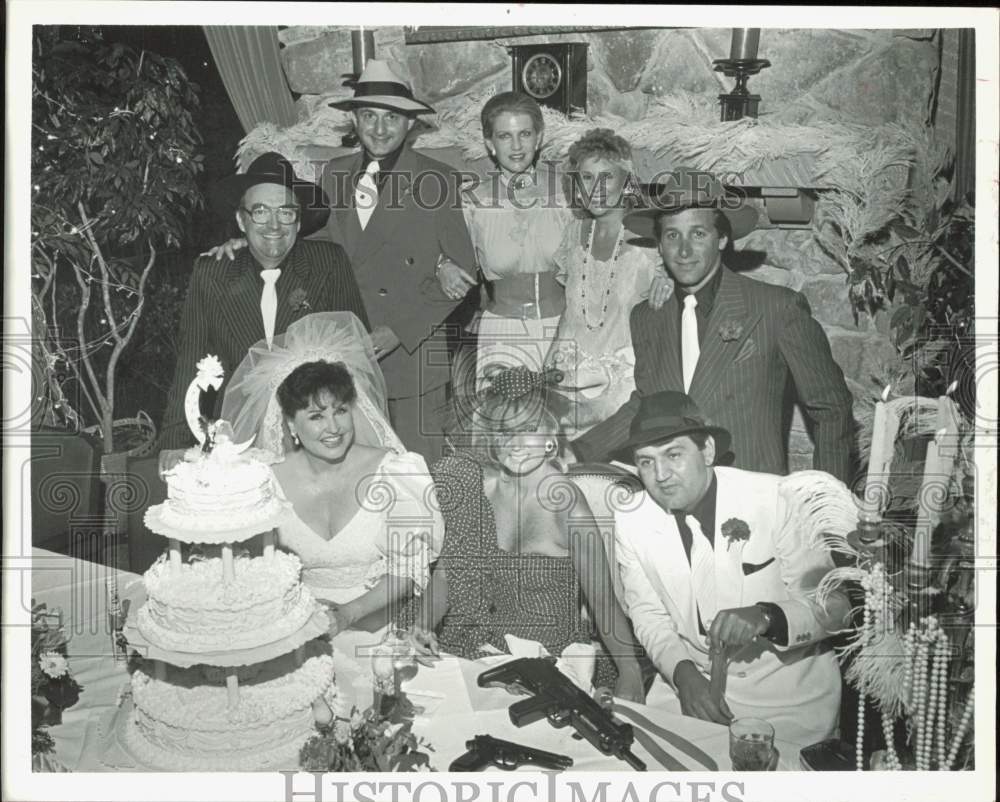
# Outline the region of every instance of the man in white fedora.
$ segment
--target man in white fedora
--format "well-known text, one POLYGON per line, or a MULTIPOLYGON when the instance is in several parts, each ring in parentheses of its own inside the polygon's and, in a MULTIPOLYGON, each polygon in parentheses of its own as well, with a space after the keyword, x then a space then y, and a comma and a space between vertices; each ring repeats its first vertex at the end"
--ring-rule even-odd
POLYGON ((763 718, 772 724, 779 739, 803 747, 832 736, 837 724, 842 680, 827 638, 847 625, 850 605, 845 595, 834 592, 821 602, 814 591, 835 565, 823 539, 814 537, 807 499, 823 494, 854 509, 849 489, 830 475, 816 471, 787 477, 715 466, 716 456, 729 450, 731 433, 707 420, 690 397, 674 390, 642 395, 626 441, 613 457, 635 466, 646 492, 615 511, 615 557, 621 573, 623 603, 638 638, 658 672, 676 695, 661 683, 652 689, 646 703, 669 707, 678 703, 683 714, 726 725, 734 716, 763 718), (714 652, 721 656, 716 688, 714 693, 710 678, 714 652))
POLYGON ((384 61, 371 59, 353 87, 353 97, 329 104, 351 112, 362 152, 336 158, 327 163, 320 182, 331 201, 332 213, 324 233, 345 248, 354 269, 369 316, 387 384, 392 422, 404 445, 431 460, 442 456, 443 437, 438 416, 445 403, 445 387, 450 377, 447 339, 443 324, 463 300, 463 296, 448 297, 442 292, 434 271, 446 257, 474 274, 475 257, 458 196, 461 177, 452 167, 414 151, 406 139, 418 115, 433 113, 432 107, 414 98, 409 84, 384 61))

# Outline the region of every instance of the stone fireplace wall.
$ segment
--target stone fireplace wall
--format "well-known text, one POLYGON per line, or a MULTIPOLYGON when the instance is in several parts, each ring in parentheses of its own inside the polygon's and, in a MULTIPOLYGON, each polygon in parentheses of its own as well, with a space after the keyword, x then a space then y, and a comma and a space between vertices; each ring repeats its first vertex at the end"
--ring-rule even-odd
MULTIPOLYGON (((688 93, 712 100, 731 89, 731 81, 713 70, 712 60, 728 56, 730 29, 645 29, 537 36, 513 39, 405 45, 402 27, 386 27, 375 30, 376 56, 394 62, 397 69, 412 82, 415 95, 431 103, 441 113, 469 101, 466 95, 511 89, 510 59, 505 45, 549 41, 588 41, 588 114, 614 114, 626 120, 640 120, 655 96, 688 93)), ((789 124, 821 125, 825 121, 878 125, 895 122, 922 125, 932 121, 934 96, 941 68, 939 44, 928 30, 804 30, 766 29, 761 32, 760 57, 770 59, 772 66, 750 80, 750 89, 761 96, 761 117, 789 124)), ((739 243, 741 249, 766 252, 764 264, 749 274, 803 292, 830 339, 833 352, 857 398, 871 398, 878 390, 878 378, 896 357, 888 336, 888 314, 854 320, 847 297, 846 277, 842 269, 821 251, 808 230, 769 229, 757 231, 739 243)), ((297 102, 304 118, 324 98, 345 95, 342 74, 352 71, 350 29, 300 26, 281 30, 282 56, 290 88, 301 96, 297 102)), ((810 467, 812 447, 800 413, 796 410, 790 442, 793 469, 810 467)))

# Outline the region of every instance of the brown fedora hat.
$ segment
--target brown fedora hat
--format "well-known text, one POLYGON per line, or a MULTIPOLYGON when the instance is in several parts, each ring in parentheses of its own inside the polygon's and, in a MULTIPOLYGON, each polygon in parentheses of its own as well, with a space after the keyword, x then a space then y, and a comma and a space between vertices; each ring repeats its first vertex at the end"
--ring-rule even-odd
POLYGON ((717 460, 729 451, 732 436, 726 429, 713 425, 706 419, 692 399, 684 393, 673 391, 661 391, 648 395, 641 396, 639 408, 631 422, 629 437, 626 442, 609 455, 611 459, 634 465, 634 450, 639 447, 661 443, 678 436, 698 432, 710 434, 715 440, 717 460))
POLYGON ((324 192, 318 185, 298 179, 290 162, 277 152, 267 152, 257 157, 250 165, 246 172, 229 176, 216 185, 214 194, 217 205, 228 213, 233 212, 240 204, 243 196, 248 189, 256 185, 268 183, 284 186, 293 191, 300 207, 300 226, 298 237, 304 237, 320 229, 327 221, 330 212, 329 203, 324 192))
POLYGON ((640 206, 625 217, 624 224, 633 233, 645 239, 655 239, 655 220, 660 215, 695 208, 719 209, 724 213, 730 224, 733 241, 745 236, 756 227, 758 216, 756 209, 748 205, 744 199, 726 189, 713 173, 686 168, 681 168, 664 176, 662 181, 643 185, 640 206))
POLYGON ((360 77, 353 83, 354 97, 328 103, 331 107, 347 111, 366 106, 398 111, 408 115, 434 113, 434 108, 414 98, 410 85, 393 71, 386 61, 372 59, 366 65, 360 77))

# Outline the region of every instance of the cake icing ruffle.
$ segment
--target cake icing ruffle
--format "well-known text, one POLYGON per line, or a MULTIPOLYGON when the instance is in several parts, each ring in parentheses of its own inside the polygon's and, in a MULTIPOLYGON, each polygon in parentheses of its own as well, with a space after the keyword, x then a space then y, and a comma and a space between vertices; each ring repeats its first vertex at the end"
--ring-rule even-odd
POLYGON ((296 668, 293 653, 264 663, 257 674, 239 683, 239 703, 230 710, 223 674, 213 683, 202 671, 168 669, 166 680, 158 680, 139 667, 132 676, 131 689, 132 710, 125 727, 125 745, 142 763, 155 768, 186 771, 209 770, 247 771, 271 767, 297 768, 299 748, 315 730, 313 702, 321 696, 334 711, 339 707, 330 654, 313 655, 296 668))
POLYGON ((234 557, 234 580, 229 582, 222 581, 222 559, 212 558, 182 563, 179 572, 162 556, 144 575, 147 600, 138 612, 137 626, 144 639, 164 649, 191 653, 249 649, 274 642, 302 628, 318 608, 310 590, 299 581, 301 563, 297 556, 275 551, 271 557, 234 557))

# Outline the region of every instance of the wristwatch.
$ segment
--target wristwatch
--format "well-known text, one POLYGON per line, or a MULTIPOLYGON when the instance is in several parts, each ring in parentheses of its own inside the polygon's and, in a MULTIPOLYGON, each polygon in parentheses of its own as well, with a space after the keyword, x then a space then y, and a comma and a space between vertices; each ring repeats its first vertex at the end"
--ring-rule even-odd
POLYGON ((768 638, 772 630, 774 621, 773 614, 767 605, 763 603, 757 603, 755 606, 759 608, 763 615, 765 623, 765 630, 761 634, 763 637, 768 638))

